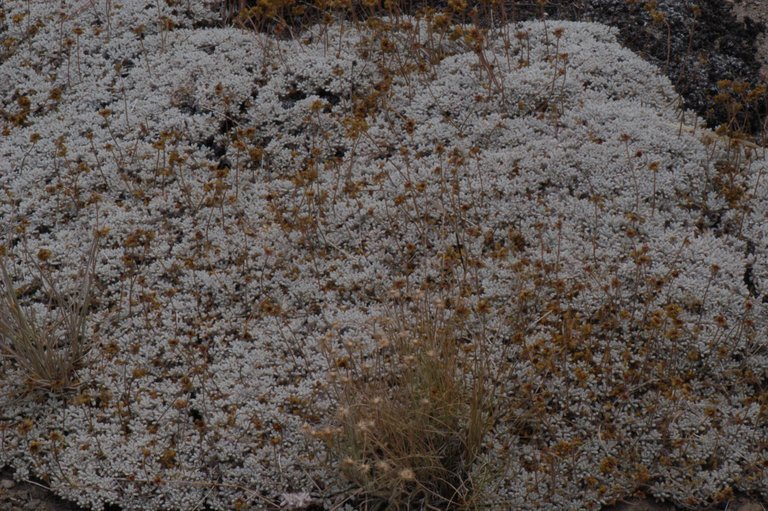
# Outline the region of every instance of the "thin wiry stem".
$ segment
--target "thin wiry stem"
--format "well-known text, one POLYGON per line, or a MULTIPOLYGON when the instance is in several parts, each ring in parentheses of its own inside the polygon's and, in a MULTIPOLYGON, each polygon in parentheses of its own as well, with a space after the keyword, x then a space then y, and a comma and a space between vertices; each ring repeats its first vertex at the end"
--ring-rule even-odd
POLYGON ((27 382, 34 388, 59 391, 76 386, 76 372, 81 366, 90 348, 85 336, 86 323, 92 296, 92 288, 98 242, 94 240, 81 275, 78 289, 73 298, 66 298, 54 283, 49 274, 38 264, 36 268, 54 303, 49 315, 43 322, 38 318, 33 309, 21 305, 4 257, 0 257, 0 285, 2 289, 0 296, 0 354, 13 360, 27 375, 27 382))

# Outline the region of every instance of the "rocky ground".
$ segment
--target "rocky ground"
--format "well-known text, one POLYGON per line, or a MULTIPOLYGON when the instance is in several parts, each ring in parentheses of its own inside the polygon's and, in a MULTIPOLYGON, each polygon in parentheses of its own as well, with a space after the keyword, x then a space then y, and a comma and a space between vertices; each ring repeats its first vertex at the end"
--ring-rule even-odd
POLYGON ((79 507, 60 499, 43 485, 29 481, 15 481, 11 472, 6 469, 0 471, 0 510, 5 511, 82 511, 79 507))
MULTIPOLYGON (((665 31, 653 27, 636 30, 627 19, 637 23, 648 13, 638 5, 635 11, 632 3, 624 0, 612 2, 584 1, 581 16, 618 25, 628 46, 667 70, 673 81, 686 82, 692 70, 687 64, 699 58, 696 52, 708 51, 702 41, 718 41, 723 54, 717 55, 713 53, 707 68, 696 70, 702 79, 683 90, 689 105, 701 111, 709 93, 713 93, 713 79, 715 75, 754 81, 768 77, 768 33, 760 32, 762 24, 768 24, 768 4, 760 0, 717 0, 700 2, 702 11, 694 37, 692 31, 687 31, 690 52, 664 59, 660 54, 672 40, 663 38, 665 31), (721 8, 715 4, 728 5, 739 23, 739 31, 722 33, 728 25, 716 11, 721 8)), ((46 489, 44 483, 31 481, 16 481, 8 469, 0 471, 0 511, 18 510, 77 511, 82 509, 60 499, 46 489)), ((708 509, 725 509, 737 511, 755 511, 768 509, 768 502, 760 502, 745 496, 735 496, 730 500, 708 509)), ((612 511, 672 511, 674 507, 640 498, 619 504, 606 509, 612 511)), ((572 16, 575 12, 559 4, 568 5, 568 2, 553 2, 553 14, 572 16)), ((685 21, 679 21, 671 10, 667 21, 685 26, 685 21)), ((659 1, 661 11, 670 2, 659 1)), ((683 0, 678 5, 691 3, 683 0)))
MULTIPOLYGON (((756 22, 764 25, 768 25, 768 6, 765 2, 758 0, 727 0, 733 12, 740 21, 749 18, 756 22)), ((759 74, 762 79, 768 79, 768 31, 764 31, 757 35, 756 44, 756 59, 760 66, 759 74)))

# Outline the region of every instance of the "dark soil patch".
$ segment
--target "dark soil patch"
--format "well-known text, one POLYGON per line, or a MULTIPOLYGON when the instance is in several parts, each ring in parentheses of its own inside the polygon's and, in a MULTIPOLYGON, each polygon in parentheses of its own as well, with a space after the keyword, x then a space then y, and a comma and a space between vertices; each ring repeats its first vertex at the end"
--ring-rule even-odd
POLYGON ((0 511, 85 511, 74 503, 63 500, 45 487, 44 483, 33 481, 22 482, 13 480, 13 472, 6 466, 0 470, 0 511))

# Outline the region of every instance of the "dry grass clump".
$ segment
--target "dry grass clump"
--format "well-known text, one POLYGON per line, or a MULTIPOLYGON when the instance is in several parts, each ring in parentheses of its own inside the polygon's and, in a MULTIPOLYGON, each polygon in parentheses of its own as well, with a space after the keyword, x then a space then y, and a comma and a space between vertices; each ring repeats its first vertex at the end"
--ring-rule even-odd
POLYGON ((482 340, 464 338, 464 320, 449 312, 443 299, 431 299, 430 294, 421 291, 395 305, 374 336, 377 342, 372 352, 347 341, 341 349, 334 349, 329 342, 323 347, 332 367, 331 377, 338 404, 337 429, 314 433, 325 440, 339 462, 342 475, 358 487, 358 495, 366 505, 382 504, 395 509, 472 509, 482 497, 482 488, 470 472, 495 421, 494 391, 487 361, 483 356, 482 340))
MULTIPOLYGON (((16 288, 6 260, 7 254, 0 255, 0 354, 12 360, 26 375, 26 385, 31 390, 43 390, 57 392, 75 387, 78 383, 76 373, 83 364, 90 348, 85 332, 89 308, 91 304, 97 246, 95 239, 90 248, 80 275, 77 289, 69 296, 60 290, 47 271, 37 263, 38 280, 43 284, 50 301, 47 305, 49 313, 45 318, 40 318, 32 307, 22 305, 19 299, 20 290, 16 288)), ((44 259, 50 254, 41 254, 37 257, 44 259)))

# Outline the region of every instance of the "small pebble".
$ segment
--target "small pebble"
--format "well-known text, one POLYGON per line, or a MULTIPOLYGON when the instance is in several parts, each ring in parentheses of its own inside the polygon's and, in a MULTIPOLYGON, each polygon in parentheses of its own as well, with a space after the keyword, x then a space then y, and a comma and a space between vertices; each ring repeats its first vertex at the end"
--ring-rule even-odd
POLYGON ((740 505, 736 508, 736 511, 765 511, 766 508, 757 502, 751 501, 753 502, 745 502, 740 505))

